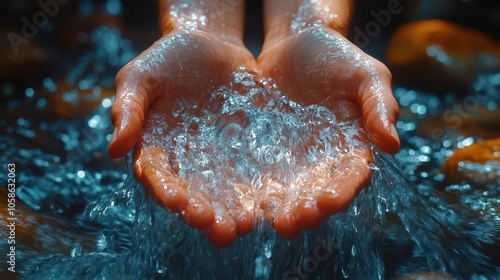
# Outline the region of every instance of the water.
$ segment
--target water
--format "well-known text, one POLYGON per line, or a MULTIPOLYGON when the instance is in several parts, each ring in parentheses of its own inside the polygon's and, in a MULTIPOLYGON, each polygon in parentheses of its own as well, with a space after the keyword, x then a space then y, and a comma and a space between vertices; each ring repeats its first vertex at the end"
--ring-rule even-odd
MULTIPOLYGON (((357 139, 364 134, 352 123, 342 123, 321 106, 304 107, 281 97, 270 81, 256 81, 253 76, 238 71, 232 88, 222 88, 213 94, 211 111, 198 111, 181 102, 175 113, 186 121, 175 127, 162 124, 157 132, 168 136, 157 145, 174 148, 168 160, 185 179, 200 186, 204 192, 217 195, 220 191, 232 192, 236 186, 245 185, 266 195, 275 190, 281 190, 281 195, 296 197, 300 186, 319 187, 328 179, 339 155, 361 148, 370 148, 374 154, 373 173, 370 186, 363 190, 345 212, 334 215, 319 229, 306 231, 296 239, 287 241, 276 235, 267 219, 259 219, 253 232, 237 239, 230 247, 223 249, 214 248, 199 232, 188 227, 178 216, 163 209, 147 196, 130 172, 131 163, 110 160, 105 153, 112 128, 108 112, 113 99, 105 98, 89 115, 61 118, 48 114, 51 96, 60 85, 56 78, 48 77, 43 81, 43 89, 28 88, 22 92, 24 99, 10 98, 0 111, 0 162, 16 162, 17 170, 17 271, 21 279, 376 279, 386 279, 418 271, 435 271, 450 275, 457 279, 498 279, 500 263, 500 215, 499 182, 490 177, 500 169, 495 161, 482 165, 463 162, 462 171, 478 174, 479 180, 448 184, 438 170, 455 148, 471 145, 482 138, 461 135, 459 129, 448 129, 443 137, 435 138, 417 133, 424 119, 441 114, 455 102, 462 102, 462 113, 474 115, 477 111, 474 101, 492 111, 497 110, 500 88, 500 74, 479 76, 471 94, 475 99, 468 103, 451 94, 441 98, 434 95, 401 88, 394 90, 402 109, 408 111, 397 124, 403 149, 393 158, 357 139), (191 143, 189 151, 183 143, 191 143)), ((76 83, 81 90, 93 88, 96 98, 101 94, 100 88, 110 87, 118 67, 135 56, 129 41, 122 38, 117 29, 101 27, 91 33, 94 49, 74 57, 64 82, 76 83)), ((78 104, 77 96, 71 91, 63 96, 66 102, 78 104)), ((0 252, 7 252, 7 242, 0 242, 0 252)), ((244 203, 248 209, 259 209, 253 204, 244 203)), ((0 231, 0 239, 5 240, 7 231, 0 231)), ((2 170, 0 182, 7 181, 2 170)), ((5 221, 4 208, 0 214, 5 221)), ((0 271, 1 279, 6 271, 0 271)))
POLYGON ((478 221, 452 208, 441 198, 430 198, 422 196, 413 186, 403 179, 392 159, 377 152, 376 157, 379 168, 375 170, 371 186, 360 193, 347 212, 335 215, 320 229, 306 232, 303 236, 291 241, 286 241, 277 236, 272 229, 264 225, 225 249, 217 249, 204 240, 198 232, 187 227, 176 215, 168 213, 144 196, 142 188, 131 179, 120 189, 88 208, 87 219, 98 223, 103 232, 95 252, 80 253, 72 256, 58 254, 39 256, 23 264, 24 272, 39 279, 51 279, 56 271, 64 279, 86 275, 90 279, 100 278, 149 279, 156 277, 167 279, 283 279, 324 279, 344 277, 354 279, 383 279, 387 272, 402 274, 415 271, 443 271, 458 278, 478 274, 491 276, 495 269, 480 251, 481 247, 493 242, 494 226, 478 221), (115 246, 120 232, 124 235, 125 246, 115 246), (131 236, 127 236, 126 229, 131 230, 131 236))
MULTIPOLYGON (((41 130, 39 121, 24 118, 9 126, 13 132, 2 137, 1 146, 10 148, 2 156, 2 161, 13 161, 22 168, 17 197, 30 208, 25 209, 26 237, 18 247, 18 267, 22 278, 37 279, 153 279, 382 279, 418 271, 436 271, 461 279, 494 279, 498 274, 499 219, 495 185, 482 184, 481 188, 490 191, 479 193, 465 184, 449 186, 446 193, 437 194, 432 184, 441 180, 435 169, 422 166, 434 159, 442 159, 447 152, 438 153, 445 145, 449 150, 455 146, 444 141, 437 143, 401 132, 403 141, 407 141, 397 160, 371 147, 374 157, 371 185, 360 193, 345 213, 334 214, 320 229, 305 231, 298 239, 286 240, 279 237, 266 219, 258 220, 255 230, 246 236, 237 238, 230 247, 223 249, 214 248, 199 232, 188 227, 178 216, 163 209, 147 196, 132 174, 127 174, 111 160, 104 160, 105 137, 110 131, 107 102, 103 102, 90 116, 68 120, 62 125, 48 120, 41 130), (42 132, 50 135, 68 135, 63 142, 66 151, 71 151, 87 142, 95 144, 81 150, 80 161, 76 164, 62 151, 35 148, 22 140, 42 132), (449 193, 460 195, 461 201, 449 200, 449 193), (408 163, 414 157, 420 158, 418 162, 408 163), (92 133, 95 141, 88 140, 92 133)), ((169 136, 156 144, 173 148, 168 161, 185 180, 195 182, 208 194, 232 190, 236 184, 247 184, 253 190, 260 190, 270 181, 289 196, 297 195, 297 186, 309 182, 311 187, 318 187, 327 179, 338 155, 368 145, 358 139, 362 132, 351 123, 339 123, 331 113, 319 106, 304 107, 282 97, 269 81, 255 82, 254 76, 236 72, 234 89, 223 88, 213 93, 211 110, 198 111, 181 102, 175 113, 184 117, 186 121, 179 126, 163 126, 156 132, 169 136), (342 137, 341 146, 336 145, 342 137)), ((427 111, 432 111, 432 104, 426 104, 427 111)), ((153 133, 148 141, 156 141, 153 133)), ((477 172, 478 166, 470 167, 477 172)))
POLYGON ((273 212, 283 198, 296 200, 303 191, 318 192, 331 178, 332 172, 338 164, 340 157, 349 154, 356 150, 366 150, 369 146, 361 140, 366 135, 360 130, 354 129, 359 126, 356 121, 346 122, 337 122, 334 115, 324 107, 314 105, 305 107, 285 98, 267 80, 260 83, 254 75, 243 71, 235 73, 233 88, 239 88, 240 90, 224 88, 217 90, 205 104, 180 101, 172 114, 173 118, 182 120, 181 124, 169 125, 164 121, 165 115, 151 116, 149 122, 154 128, 144 138, 145 146, 161 147, 168 152, 167 161, 176 174, 214 200, 234 209, 234 205, 241 205, 248 211, 257 211, 261 208, 267 212, 273 212))

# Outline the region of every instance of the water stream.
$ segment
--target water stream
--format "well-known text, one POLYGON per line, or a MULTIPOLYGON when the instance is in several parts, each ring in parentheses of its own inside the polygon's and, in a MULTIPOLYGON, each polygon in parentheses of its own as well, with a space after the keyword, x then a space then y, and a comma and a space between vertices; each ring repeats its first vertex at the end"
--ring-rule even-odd
MULTIPOLYGON (((261 219, 255 223, 256 229, 246 236, 237 238, 229 248, 216 249, 199 232, 188 227, 179 217, 158 206, 154 200, 146 195, 130 171, 132 160, 128 159, 128 173, 103 155, 106 145, 105 136, 109 131, 108 102, 103 101, 91 116, 65 121, 64 125, 54 122, 40 122, 26 118, 18 119, 14 132, 2 137, 1 146, 15 146, 2 156, 2 161, 12 158, 21 169, 18 196, 29 209, 25 213, 27 240, 21 240, 18 253, 20 276, 30 279, 199 279, 385 279, 418 271, 442 272, 456 279, 493 279, 499 272, 499 261, 492 252, 498 247, 500 229, 497 208, 487 208, 498 201, 494 192, 480 196, 469 195, 467 203, 452 203, 425 180, 411 182, 400 168, 419 167, 391 157, 371 146, 374 157, 371 185, 360 193, 345 213, 334 214, 320 229, 306 231, 297 239, 285 240, 278 236, 268 221, 261 219), (83 148, 79 165, 72 165, 72 157, 63 157, 64 151, 26 147, 19 140, 26 139, 26 131, 40 132, 40 126, 59 137, 74 134, 76 141, 66 143, 66 151, 73 150, 86 141, 96 145, 83 148), (478 215, 478 205, 490 210, 489 215, 478 215), (93 130, 78 131, 78 127, 87 127, 93 130)), ((360 131, 354 123, 338 122, 330 112, 321 106, 302 106, 282 97, 274 87, 254 84, 252 75, 236 72, 235 83, 245 84, 246 94, 225 88, 215 91, 208 110, 189 115, 196 108, 181 102, 174 114, 183 115, 186 120, 182 125, 171 127, 165 124, 148 136, 150 141, 158 141, 154 134, 168 135, 158 145, 174 148, 169 161, 186 181, 198 183, 205 192, 219 194, 220 190, 231 191, 235 184, 247 184, 256 190, 271 185, 293 195, 295 185, 326 181, 338 155, 367 144, 359 140, 360 131), (309 170, 321 166, 311 175, 309 170), (336 145, 341 137, 343 145, 336 145)), ((407 154, 412 145, 410 140, 400 153, 407 154)), ((432 147, 419 142, 418 147, 432 147)), ((402 158, 410 160, 414 155, 402 158)))
MULTIPOLYGON (((280 188, 289 195, 296 195, 298 185, 322 186, 315 183, 327 180, 338 155, 362 147, 371 149, 374 157, 372 183, 360 193, 346 212, 334 215, 319 229, 307 230, 297 239, 285 240, 278 236, 267 219, 258 220, 251 234, 237 238, 229 248, 218 249, 211 245, 201 233, 188 227, 179 217, 158 206, 144 191, 131 172, 131 158, 127 163, 107 159, 106 148, 111 132, 109 111, 112 99, 106 98, 88 115, 62 119, 46 113, 47 97, 26 88, 25 98, 9 100, 0 114, 0 162, 16 162, 18 178, 17 189, 19 226, 17 230, 17 275, 22 279, 367 279, 387 279, 414 272, 440 272, 456 279, 498 279, 500 271, 500 204, 498 181, 446 184, 438 170, 455 148, 470 145, 477 138, 452 135, 438 140, 415 133, 423 119, 439 113, 459 98, 455 96, 440 98, 433 95, 400 88, 394 91, 400 105, 412 111, 398 122, 403 149, 393 158, 358 139, 364 133, 353 123, 336 121, 332 114, 320 106, 302 106, 282 97, 272 85, 255 84, 253 77, 237 72, 235 83, 245 84, 243 96, 239 90, 223 88, 213 93, 211 110, 189 114, 190 108, 181 102, 175 113, 185 117, 184 125, 174 126, 162 125, 156 132, 166 136, 159 146, 173 148, 168 162, 188 181, 198 183, 205 192, 231 191, 237 183, 259 190, 273 182, 273 188, 280 188)), ((112 80, 112 74, 90 75, 92 62, 110 56, 111 49, 118 65, 131 58, 130 48, 116 32, 101 28, 95 38, 105 42, 116 42, 116 48, 97 49, 82 56, 69 76, 97 88, 112 80), (112 35, 116 40, 105 39, 112 35)), ((498 75, 487 76, 495 88, 482 96, 481 103, 491 110, 496 110, 500 88, 498 75)), ((461 167, 488 177, 498 164, 481 165, 467 164, 461 167)), ((478 92, 487 91, 485 84, 480 78, 474 87, 478 92)), ((48 77, 44 83, 48 90, 55 84, 48 77)), ((0 250, 7 253, 7 244, 2 241, 0 250)), ((6 182, 4 172, 0 172, 1 182, 6 182)), ((6 238, 6 231, 1 231, 0 239, 6 238)), ((153 132, 150 141, 157 141, 153 132)), ((3 221, 6 213, 0 212, 3 221)))

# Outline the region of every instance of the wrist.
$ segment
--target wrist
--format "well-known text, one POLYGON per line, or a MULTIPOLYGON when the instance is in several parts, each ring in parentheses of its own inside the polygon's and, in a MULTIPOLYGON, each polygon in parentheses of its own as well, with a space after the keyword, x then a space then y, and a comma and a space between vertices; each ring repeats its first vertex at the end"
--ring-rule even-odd
POLYGON ((338 0, 340 1, 324 0, 315 1, 307 0, 265 0, 265 44, 271 44, 298 33, 304 30, 312 27, 327 28, 334 30, 343 35, 346 36, 348 32, 353 6, 353 0, 338 0))
POLYGON ((243 34, 243 24, 244 0, 230 1, 233 5, 226 4, 222 5, 219 1, 201 1, 179 0, 159 0, 160 8, 159 24, 163 36, 167 35, 173 32, 198 32, 211 34, 223 40, 233 42, 242 42, 243 34))

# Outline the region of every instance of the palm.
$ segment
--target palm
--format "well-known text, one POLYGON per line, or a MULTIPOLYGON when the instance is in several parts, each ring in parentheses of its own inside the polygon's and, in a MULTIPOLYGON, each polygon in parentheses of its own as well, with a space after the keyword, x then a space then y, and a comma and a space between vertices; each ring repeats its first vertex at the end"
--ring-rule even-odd
POLYGON ((234 71, 241 66, 253 71, 256 63, 250 53, 242 46, 230 44, 204 34, 188 33, 190 34, 174 34, 164 37, 123 68, 116 77, 117 95, 112 111, 113 122, 117 128, 109 147, 109 154, 113 157, 121 157, 135 146, 134 156, 136 176, 162 206, 178 213, 190 226, 205 231, 209 239, 216 245, 221 246, 228 245, 235 237, 236 233, 244 234, 252 229, 252 216, 240 209, 232 209, 228 211, 223 198, 211 197, 197 190, 197 186, 189 186, 173 171, 173 167, 168 164, 166 154, 171 151, 164 145, 167 132, 181 123, 182 119, 174 117, 175 104, 197 101, 201 103, 210 96, 210 92, 217 88, 228 84, 234 71), (217 210, 213 207, 213 203, 222 204, 217 210))
MULTIPOLYGON (((391 127, 397 118, 398 110, 397 104, 392 95, 390 82, 392 77, 384 65, 363 52, 335 31, 318 28, 311 28, 276 43, 264 47, 258 63, 264 74, 274 79, 283 93, 292 99, 303 104, 320 104, 331 110, 339 121, 347 121, 358 128, 358 135, 365 143, 372 142, 385 151, 395 153, 399 148, 399 142, 395 133, 395 129, 391 127)), ((299 234, 302 229, 319 226, 328 216, 345 208, 352 201, 359 190, 369 182, 371 171, 368 164, 373 158, 367 145, 359 145, 348 153, 340 155, 329 182, 320 190, 312 190, 303 185, 303 190, 298 197, 284 199, 275 217, 275 227, 282 236, 292 238, 299 234)), ((347 143, 341 141, 335 144, 343 148, 347 143)))

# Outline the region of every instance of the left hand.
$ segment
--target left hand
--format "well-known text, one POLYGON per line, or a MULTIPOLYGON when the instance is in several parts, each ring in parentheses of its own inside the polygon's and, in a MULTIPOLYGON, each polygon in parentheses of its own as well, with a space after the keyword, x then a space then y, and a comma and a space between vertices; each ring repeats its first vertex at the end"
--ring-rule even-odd
MULTIPOLYGON (((265 44, 257 63, 265 76, 273 78, 284 95, 304 105, 317 104, 325 106, 333 112, 339 121, 353 121, 358 124, 359 136, 367 142, 371 142, 383 151, 393 154, 399 150, 400 144, 395 125, 399 112, 398 105, 392 94, 391 85, 391 73, 382 63, 362 51, 338 32, 326 27, 313 26, 297 33, 289 35, 265 44)), ((368 185, 371 175, 371 170, 367 164, 373 159, 367 144, 338 158, 338 163, 333 172, 331 181, 320 191, 306 190, 293 200, 288 198, 284 199, 275 217, 274 225, 279 234, 286 238, 293 238, 300 234, 303 229, 316 227, 322 224, 329 216, 346 208, 363 186, 368 185)), ((337 143, 340 147, 346 143, 337 143)))

